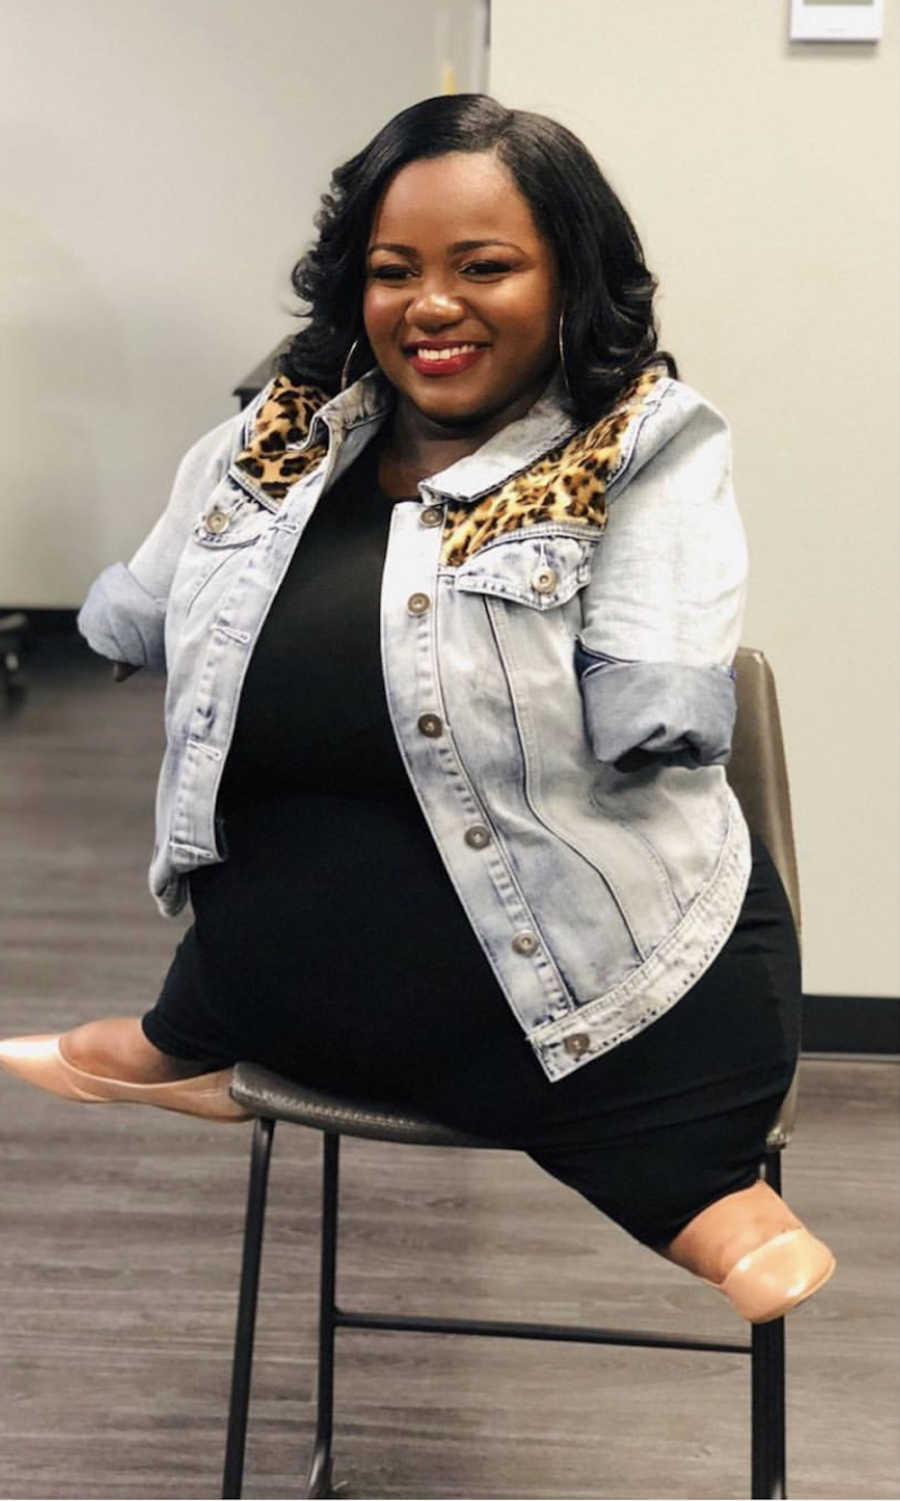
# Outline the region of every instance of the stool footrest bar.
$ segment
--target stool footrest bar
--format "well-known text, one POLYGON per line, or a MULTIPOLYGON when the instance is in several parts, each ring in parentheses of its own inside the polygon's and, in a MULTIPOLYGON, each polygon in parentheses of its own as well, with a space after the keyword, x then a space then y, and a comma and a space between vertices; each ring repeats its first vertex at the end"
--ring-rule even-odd
POLYGON ((607 1329, 579 1326, 488 1320, 465 1320, 355 1312, 336 1308, 334 1312, 335 1327, 392 1331, 460 1334, 651 1348, 665 1348, 751 1355, 752 1345, 704 1338, 687 1339, 648 1331, 607 1329))

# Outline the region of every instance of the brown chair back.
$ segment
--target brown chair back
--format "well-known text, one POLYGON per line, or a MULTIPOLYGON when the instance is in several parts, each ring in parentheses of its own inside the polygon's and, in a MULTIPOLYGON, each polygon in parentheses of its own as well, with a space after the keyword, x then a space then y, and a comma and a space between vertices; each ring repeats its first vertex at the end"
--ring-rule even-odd
MULTIPOLYGON (((787 771, 775 683, 772 670, 761 650, 741 646, 734 661, 737 710, 731 757, 726 769, 727 778, 741 806, 749 828, 765 842, 787 893, 799 939, 801 928, 801 906, 787 771)), ((796 1109, 797 1073, 767 1139, 769 1148, 782 1148, 789 1140, 793 1130, 796 1109)))

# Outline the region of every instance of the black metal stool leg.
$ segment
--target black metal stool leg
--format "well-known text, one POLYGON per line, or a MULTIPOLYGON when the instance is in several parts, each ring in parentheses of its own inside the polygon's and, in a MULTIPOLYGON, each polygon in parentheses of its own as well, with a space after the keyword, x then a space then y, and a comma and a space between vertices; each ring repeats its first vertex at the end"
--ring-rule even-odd
MULTIPOLYGON (((778 1501, 786 1496, 785 1387, 785 1322, 783 1318, 765 1324, 753 1325, 751 1333, 752 1399, 752 1496, 755 1501, 778 1501)), ((763 1176, 776 1193, 781 1191, 781 1151, 766 1153, 763 1176)))
POLYGON ((326 1131, 323 1135, 323 1159, 318 1374, 317 1385, 317 1422, 313 1454, 308 1474, 305 1496, 310 1497, 326 1497, 330 1494, 332 1463, 331 1453, 333 1416, 336 1262, 339 1152, 340 1136, 326 1131))
POLYGON ((752 1327, 752 1496, 756 1501, 778 1501, 786 1496, 785 1468, 785 1396, 784 1373, 785 1349, 784 1322, 783 1318, 752 1327))
POLYGON ((253 1135, 245 1223, 243 1256, 235 1341, 222 1496, 228 1501, 241 1495, 258 1288, 268 1175, 275 1120, 257 1118, 253 1135))

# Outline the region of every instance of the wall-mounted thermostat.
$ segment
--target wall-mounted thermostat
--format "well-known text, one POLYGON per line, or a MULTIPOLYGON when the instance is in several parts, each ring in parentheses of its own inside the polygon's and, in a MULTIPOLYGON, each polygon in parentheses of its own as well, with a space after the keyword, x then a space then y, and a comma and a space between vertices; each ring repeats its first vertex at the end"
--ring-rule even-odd
POLYGON ((791 0, 791 40, 822 41, 878 41, 882 36, 883 0, 791 0))

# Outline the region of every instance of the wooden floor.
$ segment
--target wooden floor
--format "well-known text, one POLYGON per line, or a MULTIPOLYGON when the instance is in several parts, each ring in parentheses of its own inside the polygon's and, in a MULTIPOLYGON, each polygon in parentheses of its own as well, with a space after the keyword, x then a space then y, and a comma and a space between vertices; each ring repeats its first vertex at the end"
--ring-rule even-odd
MULTIPOLYGON (((4 1497, 215 1497, 219 1491, 250 1128, 212 1125, 156 1110, 72 1105, 1 1077, 2 1211, 0 1235, 0 1494, 4 1497)), ((336 1480, 341 1497, 737 1497, 749 1494, 749 1361, 736 1357, 346 1331, 338 1337, 336 1480)), ((101 1013, 136 1014, 152 1003, 184 920, 159 919, 145 888, 154 778, 160 747, 161 683, 141 674, 118 687, 89 655, 49 645, 32 664, 30 696, 20 712, 0 719, 0 809, 2 813, 0 1034, 61 1029, 101 1013)), ((746 1329, 717 1294, 646 1251, 522 1157, 348 1143, 344 1147, 339 1294, 346 1306, 655 1327, 742 1339, 746 1329)), ((798 1132, 785 1158, 785 1190, 794 1208, 834 1247, 840 1266, 832 1284, 788 1320, 788 1477, 791 1496, 895 1498, 900 1492, 900 1355, 898 1351, 898 1069, 893 1061, 803 1061, 798 1132)), ((300 1496, 313 1415, 319 1137, 284 1125, 276 1135, 245 1494, 265 1498, 300 1496)))

